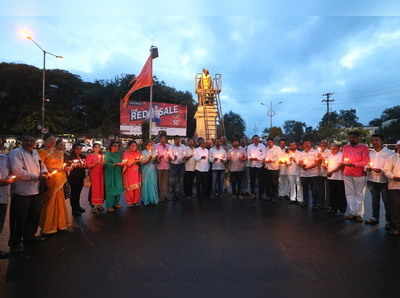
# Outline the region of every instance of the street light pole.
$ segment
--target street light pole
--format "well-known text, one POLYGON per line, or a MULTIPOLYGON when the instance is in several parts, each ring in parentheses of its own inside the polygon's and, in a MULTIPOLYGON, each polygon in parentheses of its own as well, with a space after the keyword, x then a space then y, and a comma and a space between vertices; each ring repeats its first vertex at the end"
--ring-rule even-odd
POLYGON ((46 129, 45 128, 45 107, 46 97, 45 93, 46 75, 46 54, 48 54, 61 59, 64 57, 62 56, 56 55, 43 49, 31 36, 26 36, 26 38, 30 40, 42 51, 43 55, 43 59, 42 78, 42 97, 41 118, 41 129, 43 134, 46 129))
MULTIPOLYGON (((271 118, 270 119, 270 130, 272 127, 273 122, 272 124, 273 117, 277 114, 276 113, 273 109, 273 104, 271 100, 270 102, 270 107, 268 111, 267 112, 267 117, 271 118)), ((262 102, 260 102, 261 105, 266 106, 266 104, 262 102)), ((283 103, 283 101, 279 101, 281 102, 278 102, 278 105, 283 103)))

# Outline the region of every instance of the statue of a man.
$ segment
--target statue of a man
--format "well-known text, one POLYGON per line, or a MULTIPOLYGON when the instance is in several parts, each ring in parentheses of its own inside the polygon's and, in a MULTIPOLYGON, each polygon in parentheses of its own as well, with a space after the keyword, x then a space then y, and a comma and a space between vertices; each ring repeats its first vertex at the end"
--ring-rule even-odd
POLYGON ((207 69, 203 69, 201 77, 199 79, 197 89, 196 91, 199 96, 200 104, 211 104, 213 103, 214 93, 213 80, 207 69))

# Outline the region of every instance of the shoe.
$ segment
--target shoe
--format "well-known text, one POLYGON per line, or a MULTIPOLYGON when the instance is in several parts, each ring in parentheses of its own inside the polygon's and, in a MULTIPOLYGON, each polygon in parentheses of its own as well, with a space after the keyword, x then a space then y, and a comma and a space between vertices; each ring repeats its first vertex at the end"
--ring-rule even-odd
POLYGON ((355 218, 355 216, 351 215, 345 215, 344 218, 346 220, 354 220, 355 218))
POLYGON ((368 225, 378 225, 379 223, 379 221, 373 218, 366 220, 364 223, 368 225))
POLYGON ((113 208, 107 208, 107 212, 110 213, 115 212, 115 209, 113 208))
POLYGON ((79 212, 84 213, 85 213, 85 209, 81 207, 79 207, 78 210, 79 212))
POLYGON ((303 202, 302 202, 298 205, 303 208, 307 208, 307 204, 303 202))
POLYGON ((119 209, 123 207, 119 204, 116 204, 114 207, 114 209, 119 209))
POLYGON ((289 204, 292 205, 296 205, 297 203, 297 201, 290 201, 289 204))
POLYGON ((9 253, 2 251, 0 251, 0 259, 7 259, 9 257, 9 253))
POLYGON ((362 217, 360 216, 355 216, 353 220, 358 223, 362 223, 364 221, 362 217))

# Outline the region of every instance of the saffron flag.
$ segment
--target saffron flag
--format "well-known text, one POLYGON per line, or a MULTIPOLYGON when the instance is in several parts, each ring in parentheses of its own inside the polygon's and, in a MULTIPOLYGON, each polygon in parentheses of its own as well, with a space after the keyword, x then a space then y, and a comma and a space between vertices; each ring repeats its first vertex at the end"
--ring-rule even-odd
POLYGON ((123 105, 126 106, 129 100, 130 95, 136 91, 140 89, 145 87, 149 87, 153 85, 152 64, 152 58, 150 55, 138 76, 135 79, 133 84, 131 88, 123 98, 122 101, 123 105))

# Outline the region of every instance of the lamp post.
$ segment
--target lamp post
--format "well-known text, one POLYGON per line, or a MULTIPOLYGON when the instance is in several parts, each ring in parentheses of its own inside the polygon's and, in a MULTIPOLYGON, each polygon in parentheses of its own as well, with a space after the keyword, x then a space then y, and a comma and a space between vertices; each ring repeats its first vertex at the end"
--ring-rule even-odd
MULTIPOLYGON (((270 119, 270 130, 272 127, 272 121, 273 117, 277 114, 276 113, 273 109, 273 103, 274 102, 270 101, 270 107, 268 111, 267 110, 267 115, 270 119)), ((267 105, 263 102, 260 102, 261 105, 265 106, 267 105)), ((280 101, 276 104, 278 105, 283 103, 283 101, 280 101)))
POLYGON ((53 56, 53 57, 62 59, 64 57, 62 56, 56 55, 48 51, 47 51, 40 46, 38 42, 37 42, 29 35, 25 35, 25 38, 30 40, 42 51, 43 55, 43 59, 42 80, 42 95, 41 122, 41 129, 42 133, 46 133, 45 122, 45 106, 46 98, 45 94, 46 72, 46 56, 47 54, 53 56))

